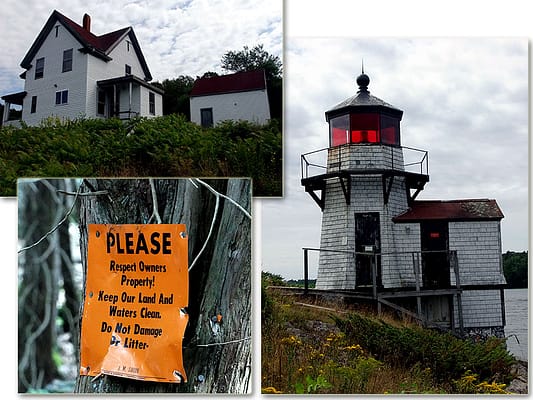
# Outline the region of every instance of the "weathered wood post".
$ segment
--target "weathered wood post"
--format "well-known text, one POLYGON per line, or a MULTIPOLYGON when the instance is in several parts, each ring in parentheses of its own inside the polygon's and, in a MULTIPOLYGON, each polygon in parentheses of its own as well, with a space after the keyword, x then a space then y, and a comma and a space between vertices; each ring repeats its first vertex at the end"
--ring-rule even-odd
POLYGON ((189 304, 187 309, 189 320, 183 343, 183 362, 188 379, 187 383, 165 383, 128 379, 103 374, 98 376, 79 375, 76 385, 76 392, 106 393, 139 392, 238 393, 248 393, 251 374, 251 223, 249 212, 251 205, 251 187, 249 179, 214 179, 201 182, 185 179, 151 180, 147 179, 85 180, 80 209, 80 241, 84 274, 86 280, 87 272, 88 224, 145 224, 156 214, 165 224, 183 224, 187 225, 189 264, 201 253, 189 272, 189 304))
POLYGON ((304 294, 308 294, 309 285, 308 284, 308 248, 304 248, 303 251, 304 249, 304 294))

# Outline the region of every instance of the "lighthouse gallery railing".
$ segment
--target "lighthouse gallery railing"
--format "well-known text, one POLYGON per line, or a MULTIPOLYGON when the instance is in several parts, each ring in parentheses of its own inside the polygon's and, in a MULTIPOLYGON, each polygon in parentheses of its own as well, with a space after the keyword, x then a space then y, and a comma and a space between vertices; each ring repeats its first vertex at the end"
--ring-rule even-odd
MULTIPOLYGON (((339 172, 344 169, 341 162, 336 163, 336 166, 331 164, 328 167, 328 155, 332 152, 338 152, 336 159, 341 160, 342 153, 346 151, 347 146, 353 146, 353 144, 347 144, 336 147, 320 149, 307 153, 301 155, 301 175, 302 179, 324 174, 339 172)), ((408 172, 418 173, 424 175, 429 175, 429 164, 427 151, 409 147, 401 146, 386 146, 390 151, 391 169, 396 170, 402 170, 408 172), (403 156, 401 160, 394 153, 400 148, 403 156)))

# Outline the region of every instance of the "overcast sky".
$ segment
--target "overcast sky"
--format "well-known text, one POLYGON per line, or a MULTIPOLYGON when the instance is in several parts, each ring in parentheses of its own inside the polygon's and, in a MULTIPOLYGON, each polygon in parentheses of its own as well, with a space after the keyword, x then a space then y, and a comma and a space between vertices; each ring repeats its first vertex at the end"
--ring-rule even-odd
MULTIPOLYGON (((300 154, 328 147, 328 127, 324 115, 325 111, 357 92, 355 79, 361 72, 361 59, 370 78, 369 90, 372 94, 404 111, 401 127, 401 145, 429 151, 430 181, 417 199, 452 199, 491 198, 496 199, 505 216, 502 222, 503 250, 524 251, 528 245, 528 38, 323 38, 295 37, 285 42, 285 188, 283 200, 263 200, 262 231, 262 269, 290 278, 302 278, 302 247, 320 247, 321 210, 300 184, 300 154)), ((317 274, 315 263, 312 274, 317 274)))
POLYGON ((84 13, 91 15, 91 30, 96 36, 126 27, 132 26, 145 56, 154 81, 186 75, 194 77, 208 71, 224 72, 220 67, 220 60, 226 51, 241 50, 244 46, 253 47, 258 44, 263 44, 266 51, 281 58, 282 54, 282 0, 159 0, 155 1, 115 0, 71 0, 59 2, 55 0, 3 0, 0 20, 0 96, 23 90, 24 81, 18 77, 23 70, 20 66, 21 61, 54 9, 81 25, 84 13))

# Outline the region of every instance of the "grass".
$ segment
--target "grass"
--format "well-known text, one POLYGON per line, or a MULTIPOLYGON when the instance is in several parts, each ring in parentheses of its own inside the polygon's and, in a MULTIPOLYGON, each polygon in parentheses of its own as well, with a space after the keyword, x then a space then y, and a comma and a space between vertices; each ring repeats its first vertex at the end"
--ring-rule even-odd
POLYGON ((321 303, 322 308, 303 307, 288 296, 283 296, 266 290, 264 285, 262 300, 262 392, 276 394, 280 393, 293 394, 412 394, 417 393, 432 394, 471 393, 505 393, 506 384, 509 380, 509 367, 514 360, 502 346, 501 342, 493 341, 486 344, 477 344, 421 328, 407 321, 399 321, 387 316, 377 319, 373 314, 358 310, 351 310, 347 313, 329 310, 325 307, 336 309, 338 304, 321 303), (415 351, 416 347, 425 351, 426 357, 415 351), (362 329, 365 323, 370 330, 362 329))

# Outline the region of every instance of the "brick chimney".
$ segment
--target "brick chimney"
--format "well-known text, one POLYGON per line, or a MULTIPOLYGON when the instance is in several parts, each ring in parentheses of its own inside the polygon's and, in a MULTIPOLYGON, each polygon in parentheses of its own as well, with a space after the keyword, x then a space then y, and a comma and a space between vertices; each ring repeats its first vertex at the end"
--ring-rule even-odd
POLYGON ((85 13, 83 17, 83 29, 84 29, 89 32, 90 32, 91 24, 91 17, 87 14, 85 13))

